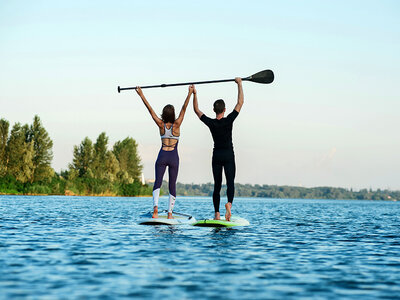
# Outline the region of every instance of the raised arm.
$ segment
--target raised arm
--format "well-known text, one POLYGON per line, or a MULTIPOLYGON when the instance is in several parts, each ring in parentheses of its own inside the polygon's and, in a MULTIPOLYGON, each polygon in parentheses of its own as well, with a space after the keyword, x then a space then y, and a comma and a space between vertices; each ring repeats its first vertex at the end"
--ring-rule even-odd
POLYGON ((203 114, 204 113, 200 111, 198 107, 197 92, 195 88, 194 87, 193 95, 194 93, 193 105, 194 111, 198 117, 198 119, 199 117, 200 119, 203 114))
POLYGON ((148 102, 143 93, 140 87, 136 87, 136 91, 139 96, 140 96, 142 100, 149 112, 151 116, 159 128, 162 128, 163 126, 163 122, 156 114, 148 102))
POLYGON ((175 124, 179 127, 183 121, 184 116, 188 105, 189 101, 194 89, 194 86, 192 85, 189 86, 188 94, 182 107, 179 115, 175 122, 175 124))
POLYGON ((242 82, 241 78, 237 77, 236 79, 235 77, 235 82, 237 83, 238 87, 238 98, 237 103, 234 109, 238 112, 240 112, 242 106, 244 102, 244 97, 243 93, 242 82))

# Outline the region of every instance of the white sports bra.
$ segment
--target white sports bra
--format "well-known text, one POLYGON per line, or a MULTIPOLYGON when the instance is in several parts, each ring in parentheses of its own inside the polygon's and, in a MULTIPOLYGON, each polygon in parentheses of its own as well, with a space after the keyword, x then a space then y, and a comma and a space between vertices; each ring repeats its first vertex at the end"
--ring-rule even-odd
POLYGON ((172 124, 170 128, 171 129, 167 129, 166 125, 164 123, 164 131, 165 129, 164 135, 161 136, 162 146, 162 147, 173 148, 171 149, 176 149, 176 147, 179 141, 179 136, 174 136, 172 132, 173 126, 172 124), (164 143, 164 139, 174 139, 178 141, 174 144, 170 145, 168 145, 164 143))
POLYGON ((172 124, 169 130, 168 128, 167 128, 165 124, 164 123, 164 128, 165 132, 164 135, 161 136, 161 140, 162 139, 166 138, 179 140, 179 136, 174 136, 172 132, 173 126, 172 124))

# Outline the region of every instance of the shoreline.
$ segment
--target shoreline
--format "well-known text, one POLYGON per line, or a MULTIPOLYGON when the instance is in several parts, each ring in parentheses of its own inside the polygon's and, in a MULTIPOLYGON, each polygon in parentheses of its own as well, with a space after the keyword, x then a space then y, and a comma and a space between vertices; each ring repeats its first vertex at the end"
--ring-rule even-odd
MULTIPOLYGON (((147 195, 125 196, 109 194, 75 194, 71 195, 65 194, 49 194, 29 193, 25 194, 5 193, 0 192, 0 196, 54 196, 77 197, 111 197, 120 198, 124 197, 137 198, 141 198, 152 197, 152 195, 147 195)), ((248 196, 235 196, 236 199, 250 198, 255 199, 265 199, 294 200, 333 200, 356 201, 377 201, 394 202, 398 202, 398 199, 348 199, 326 198, 282 198, 270 197, 248 196)), ((211 197, 213 196, 193 195, 177 195, 177 197, 211 197)), ((166 196, 168 195, 160 195, 160 197, 166 196)))
POLYGON ((30 193, 25 193, 27 194, 21 193, 18 194, 14 193, 6 193, 0 192, 0 196, 57 196, 76 197, 85 197, 83 196, 92 197, 152 197, 152 195, 144 195, 126 196, 111 194, 107 194, 101 193, 103 194, 50 194, 30 193))

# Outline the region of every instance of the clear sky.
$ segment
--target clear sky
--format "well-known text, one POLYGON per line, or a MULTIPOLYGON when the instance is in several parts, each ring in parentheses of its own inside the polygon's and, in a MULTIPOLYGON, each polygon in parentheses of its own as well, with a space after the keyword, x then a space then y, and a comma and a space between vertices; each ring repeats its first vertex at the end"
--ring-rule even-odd
MULTIPOLYGON (((138 142, 146 179, 154 178, 154 163, 161 145, 158 131, 135 91, 117 94, 117 86, 129 86, 244 77, 265 69, 273 69, 276 79, 271 86, 244 82, 245 103, 234 125, 234 142, 237 166, 236 181, 241 183, 316 186, 338 186, 352 188, 383 188, 400 189, 400 1, 138 1, 0 1, 0 117, 14 122, 31 123, 35 114, 39 115, 54 142, 53 168, 57 171, 67 168, 72 159, 73 146, 78 144, 87 136, 94 141, 101 132, 106 131, 111 144, 130 135, 138 142)), ((211 163, 212 139, 207 127, 199 121, 190 105, 181 129, 179 182, 212 182, 211 163)), ((214 99, 225 98, 228 111, 233 109, 237 96, 236 83, 197 86, 200 109, 211 117, 214 99)), ((187 94, 187 87, 143 90, 157 113, 170 102, 179 110, 187 94)))

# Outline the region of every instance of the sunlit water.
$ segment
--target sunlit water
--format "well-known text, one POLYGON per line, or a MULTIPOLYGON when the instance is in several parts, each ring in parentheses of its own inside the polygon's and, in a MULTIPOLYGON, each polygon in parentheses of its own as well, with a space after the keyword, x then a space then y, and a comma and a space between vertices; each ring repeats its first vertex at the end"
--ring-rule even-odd
MULTIPOLYGON (((0 196, 0 298, 103 298, 196 299, 256 299, 343 298, 364 299, 400 297, 400 207, 399 202, 319 200, 235 199, 233 213, 250 220, 251 226, 228 229, 199 228, 187 225, 171 227, 138 225, 140 215, 149 211, 152 203, 151 198, 49 197, 0 196)), ((212 216, 212 201, 208 198, 178 198, 175 211, 193 214, 198 219, 212 216)), ((167 207, 166 199, 162 199, 160 206, 167 207)))

